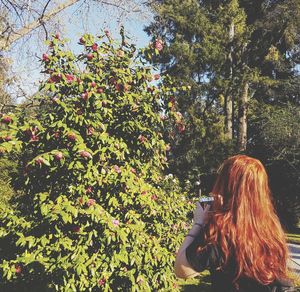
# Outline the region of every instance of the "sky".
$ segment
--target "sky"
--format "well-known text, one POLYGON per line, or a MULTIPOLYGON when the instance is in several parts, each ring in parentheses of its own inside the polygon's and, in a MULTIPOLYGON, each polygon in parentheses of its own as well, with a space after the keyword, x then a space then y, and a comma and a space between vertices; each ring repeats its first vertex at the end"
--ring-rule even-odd
MULTIPOLYGON (((145 11, 126 14, 124 17, 120 16, 121 10, 112 6, 102 5, 95 5, 82 9, 82 6, 75 4, 59 14, 56 18, 52 20, 52 27, 49 31, 54 33, 58 30, 62 38, 66 38, 70 40, 68 47, 75 53, 83 48, 77 44, 80 37, 85 33, 90 33, 96 35, 100 33, 102 29, 108 29, 113 37, 117 38, 121 25, 124 25, 126 33, 137 46, 141 47, 145 46, 149 43, 150 39, 143 30, 146 25, 150 23, 152 19, 152 15, 149 11, 145 11)), ((17 76, 15 84, 8 89, 12 96, 17 97, 17 102, 21 102, 24 99, 23 96, 31 96, 38 90, 39 82, 44 76, 40 73, 41 69, 41 64, 39 60, 44 52, 47 52, 47 47, 44 41, 45 34, 41 28, 33 34, 15 44, 7 54, 12 61, 11 65, 12 75, 17 76)))

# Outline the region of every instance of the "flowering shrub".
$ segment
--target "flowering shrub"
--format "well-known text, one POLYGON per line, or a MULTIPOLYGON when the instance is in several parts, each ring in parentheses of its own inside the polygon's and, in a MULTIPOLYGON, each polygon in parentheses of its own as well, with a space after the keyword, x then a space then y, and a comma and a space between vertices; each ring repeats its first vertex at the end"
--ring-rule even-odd
MULTIPOLYGON (((3 287, 34 287, 40 291, 48 289, 67 291, 130 291, 178 290, 173 268, 176 250, 182 241, 186 226, 186 215, 190 208, 185 195, 180 193, 178 182, 168 183, 162 172, 166 164, 166 152, 170 149, 163 140, 161 132, 167 119, 176 116, 178 121, 182 119, 179 113, 174 114, 174 105, 170 100, 171 93, 167 87, 153 86, 151 67, 146 67, 142 56, 133 45, 128 43, 121 30, 122 44, 114 41, 108 31, 96 39, 91 35, 86 34, 78 41, 84 51, 76 56, 65 48, 65 42, 57 35, 49 42, 49 51, 41 57, 46 77, 40 88, 40 93, 36 98, 40 105, 38 113, 33 118, 7 114, 1 116, 0 155, 4 156, 12 150, 20 152, 18 187, 23 189, 25 195, 17 199, 13 207, 1 209, 0 234, 1 239, 0 258, 1 277, 3 287), (164 119, 160 115, 164 109, 164 119)), ((158 53, 163 47, 162 41, 158 40, 146 52, 158 53)))

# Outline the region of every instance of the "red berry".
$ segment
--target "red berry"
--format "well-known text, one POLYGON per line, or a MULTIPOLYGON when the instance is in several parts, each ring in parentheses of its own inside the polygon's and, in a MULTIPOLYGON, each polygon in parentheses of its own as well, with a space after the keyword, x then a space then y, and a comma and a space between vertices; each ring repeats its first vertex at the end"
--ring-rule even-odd
POLYGON ((56 33, 55 36, 56 39, 60 39, 60 34, 58 33, 56 33))
POLYGON ((94 87, 92 88, 96 87, 96 82, 92 81, 94 82, 91 82, 91 87, 94 87))
POLYGON ((87 56, 86 56, 89 61, 93 59, 93 55, 91 54, 87 54, 87 56))
POLYGON ((3 139, 7 142, 12 140, 12 137, 10 136, 7 136, 3 139))

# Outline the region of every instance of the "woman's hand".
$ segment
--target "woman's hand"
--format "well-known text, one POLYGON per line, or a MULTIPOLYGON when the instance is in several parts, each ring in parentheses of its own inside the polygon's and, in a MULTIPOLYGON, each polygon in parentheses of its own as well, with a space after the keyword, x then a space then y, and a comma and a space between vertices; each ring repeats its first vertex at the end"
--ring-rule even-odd
POLYGON ((197 202, 196 204, 196 208, 194 212, 194 223, 199 223, 197 224, 205 225, 208 221, 208 216, 210 205, 208 204, 206 204, 205 208, 204 206, 204 210, 202 207, 200 203, 201 202, 197 202))

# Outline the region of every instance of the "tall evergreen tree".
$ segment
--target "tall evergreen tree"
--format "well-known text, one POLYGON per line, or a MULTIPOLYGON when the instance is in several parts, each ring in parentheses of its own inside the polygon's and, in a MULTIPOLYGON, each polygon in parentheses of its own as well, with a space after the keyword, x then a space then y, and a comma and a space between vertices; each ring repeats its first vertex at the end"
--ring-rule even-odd
POLYGON ((299 24, 300 2, 295 0, 281 1, 255 1, 243 0, 217 1, 203 1, 191 0, 182 2, 178 0, 174 1, 151 1, 151 5, 156 14, 154 22, 145 30, 156 38, 163 38, 169 47, 156 60, 163 71, 177 78, 178 83, 185 82, 193 87, 190 96, 182 95, 177 97, 178 106, 185 116, 187 125, 185 134, 177 137, 173 143, 174 166, 180 174, 183 168, 191 169, 191 173, 207 171, 232 150, 226 144, 234 141, 236 151, 246 151, 247 141, 252 138, 247 136, 247 110, 249 102, 254 99, 265 103, 276 104, 288 101, 299 104, 299 75, 296 68, 299 63, 299 24), (218 153, 219 157, 212 159, 210 152, 218 153))

